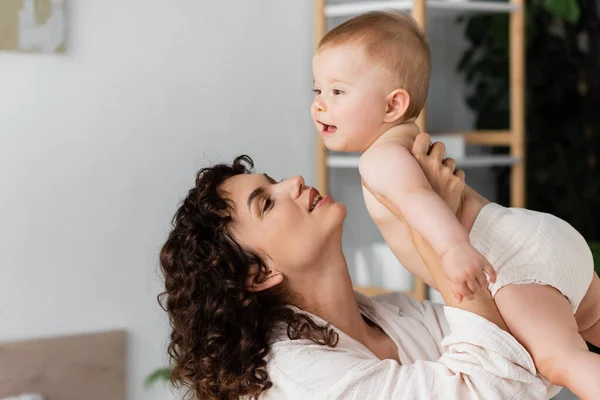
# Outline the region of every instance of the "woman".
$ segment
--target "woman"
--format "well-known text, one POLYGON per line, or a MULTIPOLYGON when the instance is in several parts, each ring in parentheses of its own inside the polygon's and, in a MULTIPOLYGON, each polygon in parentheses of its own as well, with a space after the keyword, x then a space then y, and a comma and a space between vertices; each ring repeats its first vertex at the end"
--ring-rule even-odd
MULTIPOLYGON (((248 173, 253 163, 246 157, 238 157, 232 165, 219 165, 201 170, 192 188, 174 217, 173 228, 161 252, 160 258, 166 289, 160 296, 164 308, 169 313, 172 329, 169 351, 173 364, 173 382, 186 386, 199 399, 261 398, 268 399, 349 398, 414 399, 505 398, 533 399, 550 398, 555 389, 536 376, 532 360, 523 347, 509 334, 488 292, 478 294, 473 300, 456 303, 434 252, 420 237, 413 235, 414 242, 449 307, 418 301, 398 293, 371 298, 354 293, 341 245, 342 227, 346 212, 344 205, 306 186, 301 176, 278 182, 266 175, 248 173)), ((460 207, 460 194, 465 183, 462 171, 452 174, 451 162, 442 163, 443 146, 435 144, 429 153, 429 135, 421 134, 415 142, 413 152, 436 190, 456 212, 460 207)))

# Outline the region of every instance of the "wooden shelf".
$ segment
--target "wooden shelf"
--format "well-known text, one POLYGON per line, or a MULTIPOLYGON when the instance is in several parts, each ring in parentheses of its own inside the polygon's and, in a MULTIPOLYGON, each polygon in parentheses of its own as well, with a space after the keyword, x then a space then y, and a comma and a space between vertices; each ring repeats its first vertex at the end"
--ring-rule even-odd
MULTIPOLYGON (((500 155, 490 155, 488 156, 469 156, 462 159, 455 159, 456 163, 459 168, 474 168, 500 166, 513 166, 521 163, 521 159, 516 157, 500 155)), ((327 157, 327 166, 331 168, 358 168, 359 156, 355 154, 347 155, 333 153, 327 157)))
POLYGON ((473 132, 467 132, 462 134, 466 143, 474 145, 501 146, 511 146, 513 142, 514 136, 510 131, 477 131, 473 132))
POLYGON ((482 12, 505 13, 511 13, 520 9, 519 5, 509 2, 508 0, 504 2, 478 1, 462 0, 463 1, 451 0, 430 0, 426 2, 426 7, 430 9, 466 11, 482 12))
POLYGON ((411 11, 414 5, 414 0, 405 0, 403 1, 388 1, 366 2, 359 2, 340 4, 329 5, 325 7, 325 15, 328 17, 337 17, 352 16, 367 12, 393 9, 402 11, 404 10, 411 11))
POLYGON ((470 156, 463 159, 456 159, 457 166, 460 168, 476 168, 483 167, 506 166, 511 166, 521 164, 522 160, 520 158, 516 157, 500 155, 490 155, 488 156, 470 156))
MULTIPOLYGON (((411 11, 414 6, 414 0, 404 0, 400 1, 353 2, 349 3, 329 5, 325 7, 325 15, 328 17, 337 17, 352 16, 371 11, 383 11, 392 9, 402 11, 411 11)), ((436 10, 459 11, 486 12, 491 12, 508 13, 519 10, 519 5, 508 1, 504 2, 477 1, 463 0, 428 0, 426 3, 426 9, 436 10)))

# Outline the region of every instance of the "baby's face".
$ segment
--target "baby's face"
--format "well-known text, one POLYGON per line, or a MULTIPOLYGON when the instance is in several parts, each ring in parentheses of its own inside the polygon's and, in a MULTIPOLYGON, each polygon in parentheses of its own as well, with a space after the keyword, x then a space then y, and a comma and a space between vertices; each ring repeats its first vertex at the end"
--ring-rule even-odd
POLYGON ((364 151, 385 131, 384 120, 387 106, 386 97, 389 93, 389 87, 385 87, 388 77, 384 68, 369 59, 360 45, 341 45, 320 50, 313 58, 313 69, 315 98, 311 108, 311 116, 328 149, 333 151, 360 152, 364 151))

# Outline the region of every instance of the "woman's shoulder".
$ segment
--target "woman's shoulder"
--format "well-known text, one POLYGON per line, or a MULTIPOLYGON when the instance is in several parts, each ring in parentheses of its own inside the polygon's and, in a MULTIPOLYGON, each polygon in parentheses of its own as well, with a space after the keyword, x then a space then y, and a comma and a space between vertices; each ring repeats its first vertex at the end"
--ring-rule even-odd
POLYGON ((359 292, 355 292, 356 298, 359 305, 362 309, 373 310, 384 308, 389 311, 392 311, 398 315, 418 317, 431 313, 443 313, 444 305, 425 300, 418 300, 407 294, 399 292, 391 292, 369 297, 359 292))
POLYGON ((299 339, 283 339, 272 344, 267 361, 267 368, 273 387, 267 391, 269 395, 264 399, 277 399, 281 398, 300 399, 307 399, 318 398, 331 388, 332 383, 342 381, 349 370, 360 369, 361 365, 369 361, 371 356, 341 334, 340 340, 335 347, 315 343, 309 340, 299 339))
POLYGON ((429 335, 439 343, 449 331, 449 326, 445 314, 444 305, 426 300, 418 300, 406 294, 397 292, 392 292, 371 297, 368 297, 360 293, 356 293, 357 302, 363 313, 375 321, 385 323, 392 327, 399 329, 416 331, 429 335))

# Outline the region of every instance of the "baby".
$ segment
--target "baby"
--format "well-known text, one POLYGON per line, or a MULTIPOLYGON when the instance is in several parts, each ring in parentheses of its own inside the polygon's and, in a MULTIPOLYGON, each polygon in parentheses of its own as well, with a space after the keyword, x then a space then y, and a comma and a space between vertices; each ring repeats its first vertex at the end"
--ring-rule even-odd
POLYGON ((444 271, 453 284, 454 293, 459 301, 465 296, 470 299, 481 288, 489 288, 510 331, 530 351, 541 374, 555 384, 567 387, 583 399, 600 399, 600 356, 587 351, 585 340, 600 346, 600 280, 594 272, 591 253, 583 237, 567 223, 551 215, 523 209, 507 208, 489 202, 466 186, 458 218, 432 189, 429 182, 410 152, 419 130, 415 122, 426 101, 431 70, 429 48, 423 34, 409 15, 390 12, 372 12, 354 18, 334 28, 322 38, 313 60, 315 98, 311 110, 312 118, 328 150, 361 153, 359 167, 367 209, 388 243, 407 243, 391 250, 407 269, 430 285, 434 285, 428 271, 409 240, 408 229, 389 223, 399 218, 426 239, 440 256, 444 271), (370 191, 387 200, 388 209, 376 200, 370 191), (407 240, 396 240, 404 235, 407 240))

